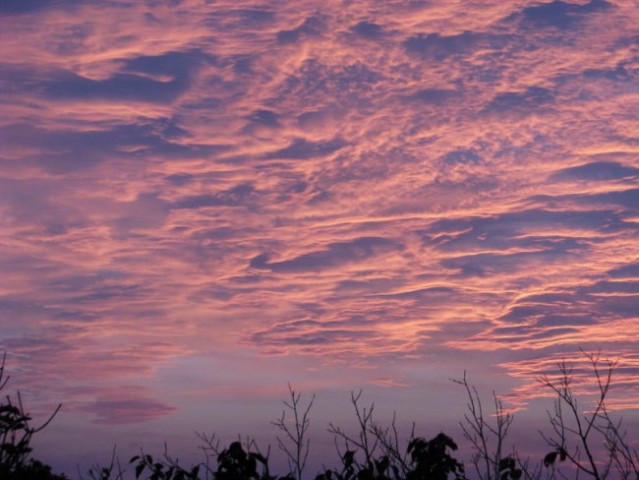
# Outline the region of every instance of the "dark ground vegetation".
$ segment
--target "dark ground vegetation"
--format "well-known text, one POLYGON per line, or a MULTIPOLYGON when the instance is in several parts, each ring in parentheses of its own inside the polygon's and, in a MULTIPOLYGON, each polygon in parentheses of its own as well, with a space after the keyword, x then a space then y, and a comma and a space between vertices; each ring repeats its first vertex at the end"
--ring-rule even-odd
MULTIPOLYGON (((555 393, 553 409, 548 412, 548 429, 540 432, 550 451, 540 459, 523 458, 515 448, 505 446, 513 415, 503 407, 501 400, 494 395, 494 408, 486 413, 477 390, 465 377, 456 381, 468 397, 466 413, 460 423, 463 435, 472 449, 470 459, 465 466, 457 457, 458 446, 452 438, 442 432, 431 438, 417 436, 413 427, 405 442, 401 440, 394 418, 388 427, 380 424, 373 415, 374 405, 362 406, 361 392, 351 395, 357 426, 355 435, 348 433, 340 427, 329 423, 328 432, 333 433, 340 460, 337 466, 318 473, 307 472, 306 467, 311 445, 308 433, 314 396, 306 404, 290 386, 283 414, 273 423, 281 434, 275 440, 288 461, 288 472, 283 475, 273 474, 269 468, 269 450, 264 454, 251 439, 235 441, 223 449, 214 435, 199 434, 205 458, 203 462, 189 467, 182 466, 166 451, 157 459, 142 451, 123 466, 114 452, 110 465, 93 467, 82 477, 93 480, 124 480, 130 478, 154 480, 332 480, 477 480, 608 479, 639 480, 639 454, 628 438, 620 420, 612 417, 607 404, 616 363, 602 359, 601 355, 582 352, 589 365, 596 391, 596 401, 585 412, 574 392, 572 370, 564 363, 557 364, 557 376, 539 378, 540 385, 555 393)), ((48 425, 59 411, 60 406, 41 424, 33 426, 19 393, 4 396, 0 404, 0 480, 68 480, 67 475, 54 473, 51 467, 32 457, 31 438, 48 425)), ((5 355, 0 366, 0 391, 5 390, 9 379, 5 372, 5 355)))

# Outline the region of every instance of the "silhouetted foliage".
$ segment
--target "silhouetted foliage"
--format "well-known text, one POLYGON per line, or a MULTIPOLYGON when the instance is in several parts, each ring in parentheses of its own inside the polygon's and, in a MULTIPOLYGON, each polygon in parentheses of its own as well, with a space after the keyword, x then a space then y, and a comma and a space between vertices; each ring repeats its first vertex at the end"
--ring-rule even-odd
MULTIPOLYGON (((582 352, 590 364, 598 391, 594 407, 584 412, 579 406, 572 384, 572 371, 564 361, 558 365, 559 377, 541 377, 538 382, 556 394, 554 410, 548 413, 551 434, 540 432, 551 449, 538 463, 521 458, 514 447, 505 455, 506 440, 514 416, 505 410, 499 398, 493 393, 494 411, 487 415, 484 411, 479 393, 464 377, 456 382, 464 388, 467 396, 467 411, 461 424, 463 434, 473 450, 471 462, 474 467, 474 477, 483 480, 529 480, 578 478, 639 480, 639 453, 630 444, 619 420, 613 420, 606 403, 616 363, 602 360, 599 355, 582 352)), ((469 480, 464 464, 454 456, 459 448, 452 438, 442 432, 429 440, 415 435, 414 423, 405 441, 401 442, 394 416, 389 426, 382 426, 374 416, 374 405, 362 406, 360 392, 350 394, 358 429, 352 434, 330 423, 327 431, 333 434, 340 461, 337 468, 325 468, 314 480, 469 480)), ((310 450, 308 435, 310 413, 315 397, 303 406, 300 395, 289 386, 289 400, 284 402, 286 409, 274 424, 284 436, 276 441, 288 459, 289 473, 283 476, 272 475, 269 466, 269 451, 262 453, 252 439, 234 441, 222 449, 215 435, 197 434, 204 444, 201 448, 207 460, 186 469, 169 455, 166 445, 163 457, 157 459, 143 451, 129 460, 136 480, 301 480, 310 450)), ((0 405, 0 480, 67 480, 66 476, 54 474, 49 466, 31 457, 31 438, 53 419, 60 407, 38 428, 30 427, 31 418, 24 409, 18 392, 14 401, 9 395, 0 405)), ((88 473, 92 480, 124 480, 126 472, 120 465, 114 448, 110 466, 91 468, 88 473)), ((8 380, 4 374, 4 355, 0 367, 0 390, 4 389, 8 380)))
POLYGON ((430 440, 419 437, 413 438, 409 443, 406 451, 410 458, 409 463, 405 472, 400 472, 400 467, 392 464, 389 455, 382 455, 377 458, 369 457, 361 466, 356 460, 357 450, 346 450, 341 458, 342 466, 340 471, 329 469, 317 476, 315 480, 394 480, 398 479, 413 480, 446 480, 450 478, 461 480, 465 479, 463 465, 449 454, 449 450, 455 451, 458 447, 452 439, 442 432, 430 440))
POLYGON ((509 456, 504 458, 500 459, 499 466, 499 476, 500 480, 519 480, 523 474, 523 470, 517 467, 517 463, 515 458, 509 456))
POLYGON ((193 466, 190 470, 186 470, 175 463, 162 461, 155 461, 151 455, 144 454, 130 458, 130 463, 135 464, 135 476, 137 480, 144 471, 148 470, 149 480, 198 480, 200 467, 199 465, 193 466))
POLYGON ((442 432, 428 442, 422 438, 417 438, 410 442, 408 449, 413 465, 413 469, 407 473, 406 480, 447 480, 451 474, 456 479, 461 479, 465 478, 463 465, 449 454, 448 450, 456 451, 458 448, 457 444, 449 437, 442 432))
POLYGON ((268 462, 266 458, 259 453, 251 452, 245 452, 240 442, 232 442, 229 447, 221 452, 218 457, 218 467, 216 473, 216 479, 221 480, 242 480, 246 479, 261 480, 259 479, 267 480, 271 478, 268 472, 268 462), (262 473, 258 473, 258 463, 263 467, 262 473))
MULTIPOLYGON (((31 416, 24 409, 19 391, 16 395, 17 400, 13 400, 8 394, 0 405, 0 479, 5 480, 64 480, 66 476, 53 474, 51 467, 37 460, 29 458, 32 451, 31 442, 33 435, 46 427, 58 412, 61 406, 57 407, 51 416, 39 427, 30 426, 31 416)), ((0 364, 0 392, 6 387, 9 378, 5 376, 5 366, 6 354, 3 354, 0 364)))

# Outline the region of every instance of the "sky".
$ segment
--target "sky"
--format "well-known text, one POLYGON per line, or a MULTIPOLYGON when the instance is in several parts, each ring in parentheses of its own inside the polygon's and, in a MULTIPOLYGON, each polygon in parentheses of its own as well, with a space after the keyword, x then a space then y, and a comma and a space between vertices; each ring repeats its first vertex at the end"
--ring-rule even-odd
POLYGON ((125 460, 142 446, 155 452, 165 439, 178 453, 198 443, 193 431, 218 433, 225 440, 240 434, 273 441, 288 383, 307 398, 316 395, 312 428, 320 436, 330 421, 351 423, 350 391, 359 391, 385 416, 395 410, 407 421, 417 420, 428 437, 442 428, 457 439, 465 404, 463 391, 448 379, 466 375, 487 397, 495 389, 517 414, 539 419, 551 399, 535 380, 566 358, 578 377, 587 374, 579 348, 619 361, 611 404, 630 422, 639 422, 639 68, 639 9, 635 0, 552 1, 452 0, 145 0, 2 0, 0 12, 0 349, 6 351, 11 382, 37 420, 62 402, 62 411, 37 440, 38 456, 70 474, 110 455, 115 444, 125 460))

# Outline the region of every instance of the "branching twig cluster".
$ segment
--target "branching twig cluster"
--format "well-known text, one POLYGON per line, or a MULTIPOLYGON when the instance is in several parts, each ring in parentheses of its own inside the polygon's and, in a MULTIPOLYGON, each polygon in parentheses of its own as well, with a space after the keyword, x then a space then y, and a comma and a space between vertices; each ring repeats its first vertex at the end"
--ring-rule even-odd
POLYGON ((517 479, 524 473, 523 469, 515 465, 520 462, 515 451, 504 457, 505 443, 509 429, 514 419, 512 414, 506 411, 500 399, 493 390, 494 409, 493 413, 494 423, 489 422, 485 415, 480 396, 475 386, 470 384, 467 379, 465 371, 463 378, 454 381, 465 389, 467 397, 467 412, 460 424, 464 436, 470 443, 473 449, 473 453, 471 459, 476 473, 481 480, 488 480, 517 479))
POLYGON ((405 442, 401 442, 397 422, 397 418, 394 413, 390 425, 384 426, 376 420, 374 416, 375 404, 366 407, 361 405, 362 390, 358 392, 351 392, 351 402, 353 406, 357 423, 357 430, 355 434, 348 434, 340 427, 330 423, 328 431, 334 435, 336 448, 342 460, 346 459, 361 471, 365 470, 377 475, 381 478, 405 478, 411 467, 411 461, 407 446, 412 444, 416 440, 415 431, 415 424, 413 423, 405 442), (357 451, 363 455, 363 461, 359 462, 356 456, 357 451), (344 446, 338 445, 340 440, 344 446))
POLYGON ((308 404, 304 407, 300 406, 301 395, 293 390, 290 384, 288 384, 289 400, 283 402, 286 408, 282 413, 280 418, 272 423, 284 434, 284 439, 278 436, 277 441, 279 448, 286 454, 291 473, 297 480, 301 480, 307 461, 310 449, 310 440, 307 435, 310 424, 310 416, 309 414, 314 402, 315 396, 312 397, 308 404), (292 425, 288 422, 287 411, 292 415, 292 425))
POLYGON ((590 353, 581 350, 591 367, 596 383, 596 399, 592 408, 585 413, 580 405, 573 386, 573 371, 564 361, 559 364, 559 377, 555 380, 545 376, 539 379, 540 383, 554 391, 557 396, 553 412, 548 412, 548 417, 553 433, 548 435, 540 431, 541 435, 553 449, 544 459, 545 465, 553 465, 557 459, 566 461, 577 471, 597 480, 610 478, 631 479, 639 480, 639 456, 636 449, 628 443, 621 421, 612 419, 606 402, 610 392, 613 373, 617 366, 617 362, 601 358, 600 352, 590 353))

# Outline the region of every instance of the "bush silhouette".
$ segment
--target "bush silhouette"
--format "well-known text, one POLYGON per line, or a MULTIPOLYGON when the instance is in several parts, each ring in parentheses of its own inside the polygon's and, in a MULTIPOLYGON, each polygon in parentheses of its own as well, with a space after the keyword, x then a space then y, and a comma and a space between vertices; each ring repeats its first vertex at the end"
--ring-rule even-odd
POLYGON ((391 457, 383 454, 377 458, 369 458, 363 465, 359 465, 355 459, 356 450, 347 450, 342 457, 342 471, 328 470, 317 476, 315 480, 394 480, 398 479, 413 480, 445 480, 449 478, 464 479, 464 466, 449 454, 449 450, 457 450, 457 446, 451 438, 441 433, 428 441, 420 437, 414 438, 408 445, 406 453, 410 456, 410 460, 404 475, 397 466, 391 463, 391 457))
MULTIPOLYGON (((24 409, 19 391, 14 401, 8 394, 0 405, 0 479, 5 480, 63 480, 67 478, 63 475, 56 475, 52 473, 51 467, 37 460, 29 458, 32 450, 30 445, 33 435, 47 426, 59 410, 60 405, 43 425, 36 428, 30 426, 31 417, 24 409)), ((6 387, 9 378, 5 376, 5 366, 6 354, 3 354, 0 364, 0 392, 6 387)))

